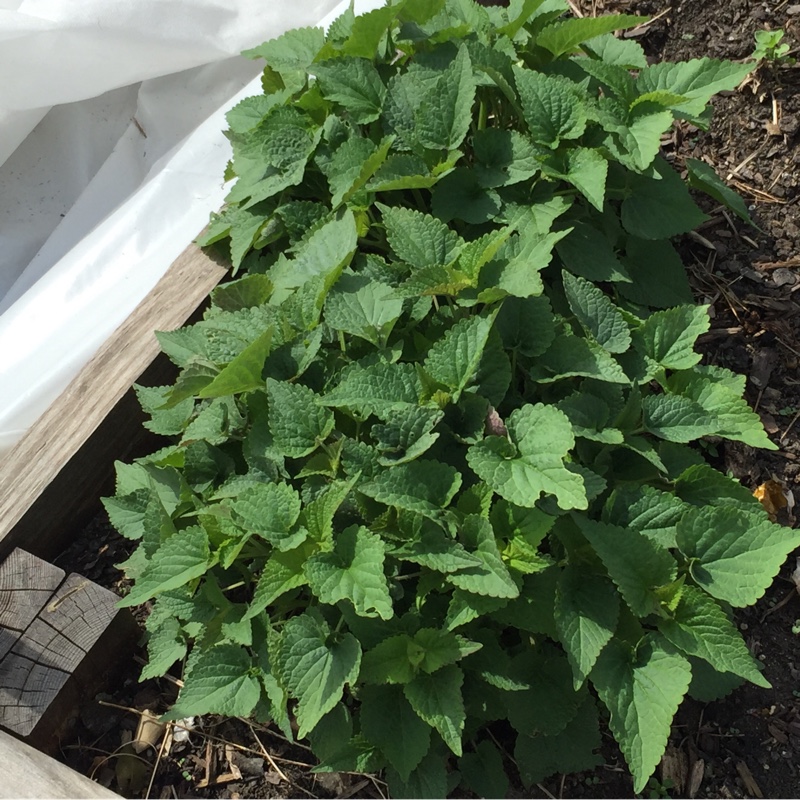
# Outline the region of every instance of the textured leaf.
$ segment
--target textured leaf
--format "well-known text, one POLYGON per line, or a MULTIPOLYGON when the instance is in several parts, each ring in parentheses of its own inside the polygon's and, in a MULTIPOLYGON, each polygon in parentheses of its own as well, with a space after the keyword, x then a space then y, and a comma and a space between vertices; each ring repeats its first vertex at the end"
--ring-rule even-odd
POLYGON ((349 600, 359 615, 369 617, 379 616, 384 619, 389 619, 394 615, 387 582, 383 571, 385 548, 382 538, 362 526, 350 526, 336 537, 333 551, 312 555, 305 564, 305 572, 311 589, 322 602, 333 605, 343 600, 349 600))
POLYGON ((461 476, 453 467, 436 461, 418 459, 413 461, 386 469, 381 472, 370 481, 359 486, 360 492, 384 504, 411 511, 416 511, 423 514, 437 516, 442 508, 447 506, 461 486, 461 476))
POLYGON ((481 566, 483 562, 477 555, 468 553, 460 543, 446 537, 441 528, 425 529, 419 538, 407 543, 393 553, 394 557, 403 560, 412 561, 435 571, 446 573, 457 572, 464 569, 481 566))
POLYGON ((616 591, 609 581, 603 577, 586 572, 575 566, 569 566, 561 572, 556 598, 554 615, 559 637, 572 667, 575 690, 581 686, 591 671, 599 654, 614 634, 619 611, 619 599, 616 591))
POLYGON ((625 264, 634 281, 629 283, 620 284, 620 292, 628 299, 641 304, 657 308, 665 308, 694 302, 692 291, 687 279, 686 270, 680 257, 673 246, 667 241, 648 241, 632 237, 628 238, 625 264))
POLYGON ((282 683, 299 702, 296 715, 299 726, 298 737, 303 738, 333 708, 340 699, 345 685, 354 683, 358 675, 361 658, 361 649, 357 639, 348 633, 337 637, 334 641, 330 641, 331 632, 327 624, 318 616, 309 612, 291 618, 285 623, 275 656, 275 665, 282 683))
POLYGON ((677 564, 668 550, 659 546, 649 538, 635 530, 628 530, 575 515, 574 520, 599 556, 629 607, 638 616, 643 617, 660 610, 660 600, 655 590, 673 582, 677 575, 677 564))
POLYGON ((666 369, 678 370, 687 369, 700 362, 701 356, 693 350, 697 338, 709 329, 710 323, 707 306, 683 306, 653 313, 639 329, 647 355, 666 369))
POLYGON ((301 500, 298 492, 286 483, 266 483, 255 485, 242 491, 230 504, 236 522, 246 529, 263 537, 280 550, 291 550, 300 544, 307 534, 303 531, 293 530, 300 514, 301 500))
POLYGON ((525 406, 512 412, 506 423, 512 441, 492 435, 468 449, 467 460, 473 471, 499 494, 511 502, 524 507, 532 507, 542 493, 554 494, 563 508, 586 508, 587 502, 581 477, 567 470, 564 464, 564 457, 575 444, 569 419, 555 408, 539 404, 525 406))
POLYGON ((626 287, 630 280, 625 268, 619 259, 610 243, 602 232, 593 226, 583 222, 571 222, 572 231, 556 245, 557 252, 567 269, 574 274, 593 281, 608 281, 623 282, 626 287))
POLYGON ((509 350, 515 350, 522 355, 532 357, 539 356, 546 351, 556 336, 555 322, 550 304, 545 296, 522 298, 510 297, 504 300, 496 320, 495 327, 501 335, 504 347, 509 350))
POLYGON ((608 164, 605 158, 595 149, 578 147, 569 151, 567 155, 567 169, 564 175, 565 180, 575 186, 598 211, 602 212, 604 204, 608 164))
POLYGON ((583 49, 588 50, 603 62, 607 64, 620 66, 629 69, 638 69, 646 67, 648 63, 643 49, 639 43, 634 40, 618 38, 611 34, 604 34, 591 39, 583 43, 583 49))
POLYGON ((253 49, 244 51, 243 55, 248 58, 262 58, 266 60, 271 68, 279 72, 304 71, 312 62, 323 46, 325 34, 322 28, 307 27, 288 30, 280 36, 270 40, 253 49))
POLYGON ((726 184, 713 168, 703 162, 696 159, 686 159, 689 182, 691 186, 704 192, 734 212, 744 221, 751 225, 754 224, 745 203, 740 195, 726 184))
POLYGON ((273 329, 269 328, 250 344, 227 365, 221 371, 211 382, 200 390, 197 397, 206 398, 215 398, 263 388, 264 384, 262 373, 266 359, 271 349, 273 334, 273 329))
POLYGON ((479 797, 490 797, 501 798, 506 796, 509 786, 502 755, 495 745, 488 740, 483 740, 476 747, 474 752, 467 752, 459 759, 458 766, 462 779, 473 792, 479 797))
POLYGON ((511 185, 531 179, 540 169, 538 151, 530 140, 517 131, 494 128, 486 128, 477 132, 473 138, 473 145, 476 161, 474 168, 475 174, 482 187, 492 188, 511 185))
POLYGON ((600 764, 602 759, 594 752, 601 747, 601 739, 595 702, 592 697, 586 696, 576 715, 561 732, 551 735, 517 736, 514 755, 523 785, 528 788, 555 773, 568 774, 585 770, 600 764))
POLYGON ((399 364, 379 363, 365 367, 356 364, 343 372, 341 381, 335 388, 322 397, 320 402, 328 406, 349 408, 365 417, 374 414, 383 419, 388 419, 390 414, 418 406, 421 389, 416 371, 412 364, 399 364))
POLYGON ((364 58, 342 58, 315 64, 313 70, 324 97, 338 103, 346 109, 353 121, 358 124, 366 124, 375 120, 380 116, 386 93, 386 87, 373 63, 364 58))
POLYGON ((712 596, 739 608, 754 604, 769 586, 789 553, 800 545, 800 533, 772 523, 760 513, 752 513, 725 506, 689 509, 677 525, 677 543, 681 552, 690 562, 690 569, 693 579, 712 596))
POLYGON ((261 694, 260 685, 252 673, 252 660, 244 648, 230 644, 222 644, 202 652, 193 662, 191 677, 182 688, 175 704, 164 718, 168 720, 179 720, 187 717, 211 713, 234 717, 249 717, 261 694))
POLYGON ((429 752, 422 760, 417 768, 412 772, 407 781, 403 781, 395 770, 391 766, 387 769, 385 774, 391 797, 424 800, 431 798, 445 797, 448 792, 448 773, 446 769, 446 763, 439 752, 429 752))
POLYGON ((123 607, 137 605, 146 601, 156 595, 179 587, 204 574, 211 563, 207 533, 200 526, 193 526, 171 536, 156 549, 149 564, 138 578, 130 593, 118 603, 123 607))
POLYGON ((562 272, 564 287, 570 307, 585 331, 593 337, 607 352, 618 353, 624 352, 630 347, 631 341, 630 330, 621 312, 603 292, 585 279, 573 276, 566 272, 562 272))
POLYGON ((148 641, 148 664, 143 668, 140 678, 140 682, 150 678, 163 676, 175 662, 184 658, 187 652, 187 646, 186 637, 182 634, 180 624, 175 617, 166 617, 154 630, 150 631, 148 641))
POLYGON ((634 792, 642 791, 664 752, 674 715, 688 688, 691 678, 691 668, 687 660, 654 638, 650 638, 633 653, 624 643, 615 641, 609 644, 601 654, 590 677, 602 701, 610 711, 610 727, 634 776, 634 792))
POLYGON ((644 424, 647 430, 669 441, 676 442, 687 442, 715 432, 716 427, 711 416, 697 403, 687 397, 675 395, 656 395, 643 398, 643 406, 644 424))
POLYGON ((417 715, 399 687, 391 686, 365 686, 360 691, 361 706, 360 717, 362 733, 370 742, 379 747, 402 780, 406 781, 413 770, 416 769, 430 748, 431 726, 417 715))
POLYGON ((462 755, 461 738, 466 716, 461 690, 464 677, 462 672, 456 665, 449 665, 431 674, 421 674, 403 687, 404 694, 414 710, 422 719, 437 730, 449 748, 458 756, 462 755))
POLYGON ((292 384, 267 378, 267 386, 270 400, 269 411, 269 425, 275 441, 275 446, 285 455, 291 458, 302 457, 314 451, 319 445, 333 430, 334 420, 332 412, 318 403, 318 399, 312 390, 300 384, 292 384))
POLYGON ((503 561, 491 526, 488 520, 471 514, 465 519, 462 532, 464 538, 471 545, 470 552, 481 560, 481 565, 464 569, 449 575, 448 579, 450 583, 470 593, 485 596, 504 598, 513 598, 519 596, 519 590, 503 561))
POLYGON ((525 119, 532 139, 537 143, 553 149, 558 147, 562 139, 575 139, 582 135, 585 129, 587 120, 586 113, 576 94, 569 90, 561 80, 536 71, 515 67, 514 74, 525 119))
POLYGON ((618 384, 629 384, 630 380, 618 362, 603 348, 595 342, 570 334, 556 336, 551 346, 535 363, 531 371, 534 380, 544 383, 568 377, 582 376, 618 384))
POLYGON ((343 275, 338 282, 334 290, 327 297, 325 308, 325 320, 332 328, 363 338, 379 347, 384 345, 403 309, 403 301, 395 296, 393 290, 385 284, 354 275, 343 275))
POLYGON ((305 542, 294 549, 285 552, 277 551, 272 553, 264 566, 263 570, 256 583, 251 604, 246 614, 246 618, 252 618, 257 616, 280 597, 287 592, 305 585, 307 581, 303 568, 307 560, 314 551, 313 543, 305 542))
POLYGON ((431 347, 424 362, 424 368, 431 377, 451 390, 453 401, 457 401, 474 376, 478 368, 496 316, 496 312, 491 314, 477 315, 461 320, 446 332, 444 336, 431 347))
POLYGON ((414 210, 397 207, 380 206, 389 244, 398 258, 416 268, 420 268, 450 264, 456 259, 463 245, 462 239, 437 218, 414 210))
POLYGON ((552 24, 545 28, 536 38, 536 45, 547 49, 556 57, 574 50, 577 46, 590 39, 605 34, 634 27, 641 24, 646 18, 630 15, 603 15, 596 17, 574 18, 552 24))
POLYGON ((771 688, 770 684, 761 674, 756 661, 749 651, 737 629, 717 603, 703 591, 691 586, 686 586, 672 618, 660 621, 658 627, 666 639, 677 648, 688 654, 704 659, 717 671, 734 673, 764 688, 771 688))

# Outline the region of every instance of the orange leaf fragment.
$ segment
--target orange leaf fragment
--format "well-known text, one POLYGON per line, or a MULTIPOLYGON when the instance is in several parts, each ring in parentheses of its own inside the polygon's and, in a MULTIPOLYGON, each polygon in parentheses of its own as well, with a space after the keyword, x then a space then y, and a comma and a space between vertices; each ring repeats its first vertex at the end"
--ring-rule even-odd
POLYGON ((771 519, 775 519, 779 511, 787 506, 788 502, 784 490, 783 485, 778 480, 770 479, 759 486, 753 491, 753 495, 762 505, 769 515, 771 519))

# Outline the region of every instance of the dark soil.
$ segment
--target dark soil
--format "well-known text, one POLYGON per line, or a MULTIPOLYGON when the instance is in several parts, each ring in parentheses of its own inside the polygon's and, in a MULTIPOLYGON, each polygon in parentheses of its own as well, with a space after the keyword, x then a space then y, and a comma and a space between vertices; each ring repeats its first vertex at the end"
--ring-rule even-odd
MULTIPOLYGON (((712 305, 712 329, 701 342, 706 363, 723 365, 748 376, 747 395, 779 450, 767 453, 729 442, 712 445, 710 456, 754 491, 765 483, 779 503, 778 521, 795 527, 794 493, 800 474, 800 279, 800 65, 764 65, 744 88, 715 99, 715 116, 709 133, 680 124, 664 144, 664 153, 679 170, 688 156, 708 162, 743 195, 760 229, 750 228, 721 208, 705 204, 711 220, 680 244, 698 300, 712 305)), ((199 720, 186 741, 165 746, 163 738, 137 755, 129 743, 143 710, 164 711, 176 695, 176 684, 168 679, 138 684, 139 663, 133 660, 126 671, 115 676, 113 695, 102 695, 85 706, 62 753, 66 762, 127 797, 381 797, 386 787, 371 776, 310 774, 311 754, 274 731, 213 717, 199 720)), ((789 577, 797 559, 792 556, 770 590, 755 606, 738 614, 737 620, 753 653, 762 660, 773 690, 744 686, 723 700, 712 703, 684 702, 675 721, 667 755, 644 797, 800 798, 800 597, 789 577)), ((787 0, 676 0, 671 6, 664 0, 573 0, 574 10, 584 15, 621 12, 651 15, 655 21, 633 32, 653 61, 712 57, 742 60, 751 54, 756 30, 782 28, 792 49, 800 39, 800 7, 787 0)), ((112 565, 126 559, 128 543, 120 539, 101 516, 57 563, 117 591, 124 587, 122 576, 112 565)), ((606 765, 588 774, 553 777, 527 795, 532 797, 633 797, 631 780, 617 747, 607 734, 603 751, 606 765)), ((518 786, 515 797, 527 796, 518 786)))

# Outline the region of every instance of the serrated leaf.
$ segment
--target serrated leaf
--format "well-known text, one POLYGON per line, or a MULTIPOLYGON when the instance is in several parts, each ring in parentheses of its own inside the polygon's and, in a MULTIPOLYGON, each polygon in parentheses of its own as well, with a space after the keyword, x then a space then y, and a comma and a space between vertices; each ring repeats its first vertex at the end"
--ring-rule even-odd
POLYGON ((704 659, 717 671, 734 673, 764 688, 771 688, 770 683, 763 677, 739 632, 717 603, 703 591, 691 586, 685 586, 673 617, 659 621, 658 626, 660 631, 669 642, 685 653, 704 659))
POLYGON ((240 353, 208 384, 197 393, 199 398, 213 398, 236 394, 257 389, 263 388, 262 370, 272 347, 273 329, 270 327, 240 353))
POLYGON ((102 498, 102 502, 111 523, 121 535, 129 539, 140 539, 144 532, 144 515, 151 497, 151 490, 147 488, 141 488, 127 494, 119 494, 113 497, 102 498))
POLYGON ((179 587, 204 574, 211 563, 208 538, 204 529, 198 526, 193 526, 171 536, 155 550, 148 565, 138 578, 130 593, 120 601, 119 606, 126 607, 140 604, 159 594, 179 587))
POLYGON ((443 71, 435 86, 431 91, 427 92, 416 113, 416 137, 420 144, 429 149, 451 151, 459 147, 467 134, 472 118, 472 107, 475 97, 476 86, 468 50, 463 44, 448 68, 443 71))
POLYGON ((296 715, 299 726, 298 737, 303 738, 340 700, 345 685, 354 683, 357 678, 361 659, 361 649, 357 639, 349 633, 336 637, 332 642, 330 628, 318 614, 306 612, 286 621, 275 654, 275 665, 281 681, 293 697, 299 701, 296 715))
POLYGON ((750 225, 754 225, 746 205, 741 196, 727 185, 711 166, 696 159, 686 159, 689 183, 693 187, 704 192, 734 212, 744 221, 750 225))
POLYGON ((609 644, 601 654, 590 678, 602 701, 610 711, 610 727, 634 776, 634 792, 641 792, 664 752, 674 715, 688 688, 691 678, 691 667, 686 659, 653 637, 639 645, 635 652, 623 643, 616 641, 609 644))
POLYGON ((600 345, 588 339, 567 333, 557 336, 546 352, 535 362, 530 374, 537 382, 545 383, 569 377, 582 376, 618 384, 629 384, 630 380, 619 363, 600 345))
POLYGON ((688 189, 680 177, 664 159, 658 156, 653 163, 654 178, 630 173, 628 179, 630 193, 621 205, 621 220, 625 229, 634 236, 648 240, 665 239, 692 230, 707 219, 691 198, 688 189))
POLYGON ((379 205, 390 246, 398 258, 412 266, 421 269, 427 267, 447 265, 455 261, 464 243, 457 234, 437 218, 414 210, 400 207, 388 207, 379 205))
POLYGON ((779 570, 787 555, 800 544, 800 533, 772 523, 760 513, 745 512, 736 508, 722 507, 690 508, 677 525, 677 543, 681 552, 690 562, 690 572, 695 581, 711 595, 736 607, 743 607, 754 604, 763 594, 779 570))
POLYGON ((574 438, 568 418, 556 408, 539 404, 525 406, 512 412, 506 423, 511 440, 491 435, 468 450, 467 460, 473 471, 503 497, 511 502, 524 507, 532 507, 542 493, 553 494, 564 508, 587 508, 587 503, 582 478, 564 467, 564 458, 574 445, 574 438))
POLYGON ((701 355, 693 350, 697 337, 709 330, 710 322, 707 306, 683 306, 653 313, 644 323, 639 330, 647 355, 666 369, 677 370, 687 369, 700 362, 701 355))
POLYGON ((304 569, 310 588, 322 602, 334 605, 343 600, 351 601, 358 615, 370 617, 392 618, 394 612, 384 571, 385 546, 381 537, 362 526, 352 525, 335 537, 333 551, 313 554, 305 564, 304 569))
POLYGON ((712 418, 700 405, 689 398, 676 395, 657 395, 645 397, 642 402, 644 426, 647 430, 668 441, 684 443, 713 433, 715 428, 712 418))
POLYGON ((557 57, 574 50, 581 44, 589 39, 619 30, 623 30, 641 25, 648 18, 632 15, 603 15, 596 17, 573 18, 551 24, 536 36, 536 45, 544 48, 557 57))
POLYGON ((187 651, 186 637, 182 634, 180 624, 175 617, 167 617, 153 630, 149 632, 148 643, 148 663, 143 669, 140 676, 141 681, 151 678, 163 676, 175 662, 185 658, 187 651))
POLYGON ((480 566, 470 567, 448 575, 448 582, 469 593, 484 596, 503 598, 513 598, 519 596, 519 589, 503 561, 490 522, 484 518, 471 514, 465 519, 462 530, 462 536, 471 545, 470 552, 482 561, 480 566))
POLYGON ((623 353, 631 346, 631 337, 629 328, 621 312, 601 290, 585 279, 571 275, 567 272, 562 272, 562 279, 570 307, 585 331, 593 337, 607 351, 613 353, 623 353))
POLYGON ((458 756, 462 754, 461 737, 466 717, 461 690, 464 678, 462 671, 456 665, 449 665, 431 674, 420 674, 411 682, 403 686, 403 691, 412 708, 422 719, 437 730, 449 748, 458 756))
POLYGON ((439 437, 439 433, 430 433, 445 414, 437 408, 409 406, 401 412, 397 412, 387 424, 374 424, 370 432, 376 443, 376 448, 382 452, 378 462, 383 466, 390 466, 407 462, 416 459, 429 449, 439 437))
POLYGON ((576 94, 569 89, 560 79, 533 70, 514 67, 514 76, 524 115, 531 137, 535 143, 554 149, 558 147, 562 139, 575 139, 582 135, 586 127, 587 119, 586 113, 576 94))
POLYGON ((613 635, 616 628, 619 611, 619 598, 613 586, 607 579, 569 565, 561 572, 556 597, 554 616, 560 641, 565 650, 573 672, 573 684, 576 690, 581 686, 591 671, 598 656, 613 635))
POLYGON ((502 337, 503 345, 507 350, 515 350, 522 355, 530 357, 539 356, 547 350, 556 335, 555 321, 549 301, 545 296, 524 298, 510 297, 504 300, 495 322, 495 327, 502 337))
POLYGON ((400 688, 393 686, 365 686, 360 691, 361 706, 360 717, 362 733, 370 742, 379 747, 402 780, 406 781, 412 772, 420 763, 430 748, 431 726, 414 711, 400 688))
POLYGON ((634 40, 615 37, 611 34, 605 34, 593 38, 583 43, 582 47, 607 64, 619 66, 629 69, 639 69, 648 66, 647 58, 641 45, 634 40))
POLYGON ((567 269, 574 274, 593 281, 607 281, 622 282, 626 285, 631 282, 625 268, 617 256, 610 242, 600 230, 587 223, 576 221, 570 223, 572 229, 569 234, 558 242, 555 249, 567 269))
POLYGON ((257 47, 243 52, 244 57, 255 59, 260 58, 265 59, 271 68, 279 72, 304 71, 313 61, 317 54, 323 48, 325 35, 323 28, 313 27, 308 27, 288 30, 280 36, 263 43, 257 47))
POLYGON ((368 482, 362 484, 357 488, 363 494, 389 506, 410 511, 415 511, 428 516, 437 517, 450 502, 460 487, 462 481, 460 473, 453 467, 437 461, 418 459, 413 461, 385 469, 368 482))
POLYGON ((523 785, 528 788, 555 773, 568 774, 585 770, 600 764, 602 759, 594 752, 601 747, 601 739, 595 702, 592 697, 586 696, 575 716, 561 732, 551 735, 517 736, 514 755, 523 785))
POLYGON ((602 212, 605 198, 606 182, 608 170, 608 162, 596 149, 577 147, 570 150, 567 156, 567 168, 563 177, 580 191, 598 211, 602 212))
POLYGON ((248 717, 258 701, 261 691, 259 683, 252 673, 252 659, 243 647, 231 644, 222 644, 210 649, 202 651, 192 665, 191 680, 187 680, 171 710, 163 718, 167 720, 179 720, 187 717, 212 713, 235 717, 248 717))
POLYGON ((313 70, 324 97, 338 103, 345 108, 353 121, 358 124, 367 124, 379 118, 386 94, 386 87, 373 63, 365 58, 341 58, 315 64, 313 70))
POLYGON ((448 794, 448 773, 446 769, 446 763, 439 752, 429 752, 422 760, 419 765, 410 775, 407 781, 403 781, 398 773, 390 765, 385 774, 391 797, 404 798, 411 800, 427 800, 427 798, 444 797, 448 794))
POLYGON ((483 187, 494 188, 516 184, 528 180, 538 173, 540 169, 539 152, 530 140, 518 131, 495 128, 486 128, 476 132, 473 138, 473 147, 476 161, 474 169, 477 180, 483 187))
POLYGON ((264 538, 280 550, 287 551, 297 547, 306 536, 306 532, 293 530, 300 514, 301 500, 298 492, 286 483, 262 483, 245 489, 229 504, 236 522, 246 529, 264 538))
POLYGON ((410 406, 418 407, 421 388, 415 367, 411 364, 380 363, 364 367, 357 364, 342 372, 341 382, 320 399, 324 405, 335 407, 346 407, 366 417, 373 413, 383 420, 395 412, 401 412, 410 406))
POLYGON ((638 531, 607 524, 575 515, 573 519, 602 561, 612 579, 630 608, 638 616, 643 617, 660 610, 660 601, 656 590, 674 581, 677 575, 677 563, 668 550, 660 546, 638 531))
POLYGON ((334 426, 333 412, 318 403, 318 398, 312 390, 300 384, 292 384, 267 378, 267 387, 270 401, 269 410, 269 426, 274 438, 276 448, 291 459, 311 454, 331 432, 334 426))
POLYGON ((411 561, 433 570, 447 574, 474 567, 481 567, 482 561, 478 556, 468 553, 460 543, 448 538, 440 528, 434 527, 423 530, 419 538, 404 544, 392 553, 396 559, 411 561))
POLYGON ((315 546, 307 541, 295 548, 284 552, 277 550, 270 555, 255 585, 252 601, 246 613, 246 618, 253 618, 257 616, 280 597, 287 592, 305 585, 307 581, 303 568, 307 560, 315 552, 315 546))
POLYGON ((343 275, 327 298, 325 308, 325 322, 333 328, 365 339, 378 347, 383 347, 403 309, 403 300, 395 295, 394 290, 386 284, 355 275, 343 275))
POLYGON ((478 368, 497 314, 496 310, 494 313, 477 315, 461 320, 448 330, 442 338, 433 344, 424 361, 424 368, 432 378, 450 389, 453 399, 456 403, 473 378, 478 368))
POLYGON ((759 502, 750 491, 737 480, 704 463, 689 466, 678 474, 674 481, 675 494, 681 501, 700 507, 708 505, 733 505, 745 511, 757 512, 761 510, 759 502))

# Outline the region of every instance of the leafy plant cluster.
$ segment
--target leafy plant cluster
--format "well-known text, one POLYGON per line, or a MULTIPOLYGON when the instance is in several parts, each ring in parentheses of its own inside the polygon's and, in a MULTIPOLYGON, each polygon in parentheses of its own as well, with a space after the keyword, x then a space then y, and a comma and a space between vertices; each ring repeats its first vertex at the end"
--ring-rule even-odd
POLYGON ((755 42, 755 49, 751 57, 758 62, 764 62, 773 64, 792 65, 796 63, 796 59, 789 55, 790 45, 782 41, 786 33, 781 29, 769 30, 763 29, 755 32, 754 36, 755 42))
MULTIPOLYGON (((751 66, 705 59, 648 66, 639 44, 612 33, 642 23, 639 17, 568 18, 563 0, 514 0, 508 8, 482 8, 470 0, 402 0, 361 17, 346 11, 329 29, 294 29, 248 53, 266 60, 262 95, 246 99, 229 112, 233 189, 200 243, 223 243, 241 276, 217 288, 202 322, 159 336, 163 350, 182 370, 174 386, 137 389, 151 429, 175 443, 118 471, 117 494, 105 504, 120 532, 141 542, 125 568, 136 582, 124 604, 152 603, 147 677, 160 675, 185 658, 184 685, 169 718, 212 712, 273 720, 290 736, 308 737, 325 770, 384 771, 394 796, 442 797, 460 784, 483 796, 504 796, 507 786, 505 747, 525 784, 598 764, 599 717, 606 717, 641 791, 662 755, 674 713, 684 696, 716 697, 744 680, 768 686, 731 619, 731 609, 756 602, 800 538, 770 522, 746 488, 706 464, 688 444, 708 435, 773 448, 743 395, 744 377, 701 363, 693 344, 709 325, 707 308, 695 305, 679 258, 669 240, 705 219, 680 177, 658 153, 660 138, 678 117, 705 126, 711 94, 738 85, 751 66)), ((707 166, 690 162, 691 182, 746 217, 746 208, 707 166)))

